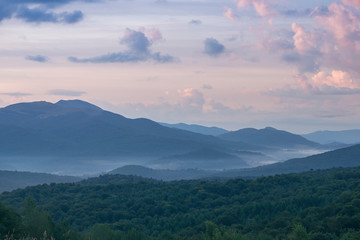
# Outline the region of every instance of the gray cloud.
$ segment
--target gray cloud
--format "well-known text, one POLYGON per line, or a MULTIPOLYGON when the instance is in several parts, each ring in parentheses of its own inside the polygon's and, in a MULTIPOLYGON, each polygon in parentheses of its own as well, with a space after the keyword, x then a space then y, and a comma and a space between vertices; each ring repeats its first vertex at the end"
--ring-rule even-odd
POLYGON ((17 92, 9 92, 5 93, 0 93, 0 95, 2 95, 14 97, 22 97, 29 96, 33 95, 29 93, 17 92))
POLYGON ((190 21, 189 24, 196 25, 201 25, 202 23, 202 21, 195 19, 194 19, 190 21))
POLYGON ((145 61, 148 59, 143 56, 139 56, 133 53, 129 52, 120 52, 116 53, 111 53, 103 55, 90 58, 85 58, 69 57, 68 60, 72 62, 79 63, 114 63, 118 62, 122 63, 129 62, 136 62, 145 61))
POLYGON ((147 38, 143 32, 139 31, 131 30, 132 29, 127 29, 125 35, 121 41, 121 43, 122 43, 128 46, 129 50, 133 52, 142 54, 146 54, 149 52, 149 48, 151 45, 151 41, 147 38))
POLYGON ((51 9, 67 4, 74 2, 95 2, 101 0, 55 0, 51 1, 47 0, 13 0, 5 2, 5 1, 0 2, 0 22, 6 19, 16 18, 26 21, 24 22, 37 23, 49 22, 52 23, 62 23, 71 24, 79 22, 83 19, 83 13, 79 10, 72 12, 62 12, 58 13, 51 11, 51 9), (34 4, 38 5, 35 8, 29 7, 34 4))
POLYGON ((327 6, 319 6, 321 7, 317 7, 309 14, 312 16, 326 16, 330 14, 329 10, 327 6))
POLYGON ((284 11, 281 11, 280 14, 287 17, 309 17, 311 15, 312 11, 312 9, 296 10, 298 9, 288 9, 284 11))
POLYGON ((212 90, 214 88, 212 86, 208 84, 205 84, 201 87, 204 89, 208 90, 212 90))
POLYGON ((25 59, 30 61, 41 62, 41 63, 48 62, 49 60, 46 56, 38 55, 34 56, 26 56, 25 59))
POLYGON ((81 96, 87 93, 83 91, 70 90, 60 89, 53 89, 48 92, 48 94, 53 95, 59 96, 63 96, 76 97, 81 96))
POLYGON ((282 55, 281 59, 285 62, 296 65, 298 69, 299 73, 303 74, 306 73, 314 73, 319 71, 320 67, 319 56, 321 56, 317 53, 310 53, 305 55, 301 55, 298 53, 294 51, 282 55))
POLYGON ((225 47, 215 39, 213 38, 207 38, 204 42, 204 53, 210 56, 215 57, 219 56, 221 54, 225 51, 225 47))
POLYGON ((68 58, 69 61, 77 63, 115 63, 138 62, 142 62, 150 60, 160 63, 164 63, 175 62, 176 60, 173 56, 169 55, 164 55, 159 52, 152 53, 150 48, 153 42, 148 39, 143 32, 127 29, 124 36, 120 42, 122 44, 127 46, 128 50, 122 52, 110 53, 102 55, 89 58, 78 58, 72 56, 68 58))

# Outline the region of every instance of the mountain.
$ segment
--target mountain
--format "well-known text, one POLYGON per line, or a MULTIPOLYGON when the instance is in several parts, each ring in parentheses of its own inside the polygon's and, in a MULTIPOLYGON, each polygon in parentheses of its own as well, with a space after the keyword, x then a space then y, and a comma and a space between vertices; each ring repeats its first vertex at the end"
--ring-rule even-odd
POLYGON ((195 169, 174 170, 158 169, 154 169, 136 165, 128 165, 116 169, 109 172, 108 174, 112 175, 116 174, 129 176, 137 176, 145 178, 149 178, 153 179, 166 181, 179 180, 183 180, 198 179, 207 177, 215 171, 207 171, 195 169))
POLYGON ((204 135, 208 135, 217 136, 228 132, 230 131, 221 128, 215 127, 208 127, 200 125, 192 124, 191 125, 183 123, 174 124, 162 123, 158 123, 160 124, 167 127, 180 129, 189 131, 202 134, 204 135))
POLYGON ((172 168, 179 169, 189 168, 214 169, 235 168, 239 168, 248 167, 248 164, 242 159, 239 156, 228 153, 214 149, 207 148, 203 148, 197 150, 182 154, 177 154, 165 157, 157 160, 157 162, 161 164, 162 167, 167 166, 167 165, 172 168))
POLYGON ((301 136, 293 134, 289 132, 284 131, 269 127, 259 130, 252 128, 247 128, 236 131, 229 132, 218 136, 219 138, 230 141, 237 142, 244 142, 255 145, 272 147, 277 148, 289 148, 293 149, 304 148, 317 148, 321 146, 320 144, 310 141, 301 136))
POLYGON ((12 171, 0 171, 0 193, 6 191, 11 191, 20 188, 24 188, 28 186, 33 186, 42 184, 59 183, 68 183, 77 182, 81 180, 81 178, 69 176, 60 176, 51 174, 39 173, 24 172, 12 171))
POLYGON ((56 105, 67 107, 91 109, 96 110, 102 110, 101 108, 97 106, 81 100, 61 100, 57 102, 56 105))
POLYGON ((132 164, 144 163, 144 161, 157 159, 178 154, 185 154, 203 149, 209 149, 226 153, 236 150, 260 149, 250 144, 229 142, 215 137, 191 132, 174 128, 165 127, 151 120, 142 118, 136 119, 129 119, 123 116, 103 110, 89 103, 78 100, 60 101, 56 103, 43 102, 19 103, 0 109, 0 164, 10 169, 33 170, 51 172, 57 172, 64 167, 73 171, 84 172, 84 166, 93 166, 95 161, 99 172, 115 168, 121 162, 132 164))
POLYGON ((216 138, 181 130, 164 127, 148 119, 129 119, 117 114, 112 113, 79 101, 61 101, 55 104, 44 102, 24 103, 12 105, 0 110, 0 129, 6 138, 0 136, 1 154, 19 155, 24 154, 78 156, 160 156, 164 153, 185 152, 206 146, 213 147, 217 146, 222 147, 230 145, 216 138))
POLYGON ((318 131, 311 133, 302 135, 302 136, 311 141, 317 142, 321 144, 343 143, 348 144, 355 144, 360 143, 360 129, 356 129, 352 130, 334 131, 318 131))
POLYGON ((266 176, 278 174, 282 174, 302 172, 307 171, 321 169, 327 169, 337 167, 356 167, 360 166, 360 144, 349 147, 327 152, 320 154, 309 156, 310 157, 291 159, 284 162, 267 165, 254 168, 234 170, 225 171, 217 175, 219 176, 228 177, 260 176, 266 176))

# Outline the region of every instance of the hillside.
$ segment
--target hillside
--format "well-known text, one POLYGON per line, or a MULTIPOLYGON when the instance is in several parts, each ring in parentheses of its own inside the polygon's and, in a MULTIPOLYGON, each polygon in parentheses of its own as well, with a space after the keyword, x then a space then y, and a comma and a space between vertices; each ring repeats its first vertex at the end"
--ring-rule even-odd
POLYGON ((12 171, 0 171, 0 193, 6 191, 11 191, 15 189, 44 184, 57 183, 66 183, 77 182, 81 180, 81 178, 68 176, 60 176, 51 174, 39 173, 24 172, 12 171))
POLYGON ((360 143, 360 130, 358 129, 352 129, 354 130, 333 131, 318 131, 311 133, 302 135, 302 136, 311 141, 317 142, 321 144, 341 143, 348 144, 355 144, 360 143))
POLYGON ((307 171, 321 169, 327 169, 337 167, 355 167, 360 166, 360 145, 357 145, 345 148, 344 148, 315 155, 303 158, 291 159, 287 161, 253 168, 236 170, 226 171, 219 175, 229 177, 252 176, 266 176, 278 174, 294 173, 307 171))
POLYGON ((222 128, 214 127, 208 127, 200 125, 194 124, 177 123, 177 124, 162 123, 158 123, 160 124, 167 127, 180 129, 198 133, 205 135, 209 135, 216 136, 229 132, 229 131, 222 128))
POLYGON ((209 170, 210 169, 238 168, 248 167, 249 165, 242 159, 239 156, 221 151, 213 149, 205 148, 201 149, 182 154, 178 154, 169 156, 162 158, 156 160, 157 163, 163 167, 169 165, 169 167, 177 169, 183 169, 185 165, 193 168, 205 169, 209 170))
MULTIPOLYGON (((164 182, 135 178, 131 179, 116 175, 112 176, 102 176, 84 184, 61 184, 43 185, 1 194, 0 201, 17 209, 22 209, 24 198, 28 211, 33 214, 23 216, 25 226, 29 226, 29 222, 34 223, 28 231, 43 233, 45 229, 50 236, 57 235, 59 231, 64 233, 74 231, 68 228, 79 229, 80 233, 71 235, 73 240, 88 239, 115 239, 110 236, 120 235, 116 239, 136 239, 140 240, 161 239, 194 239, 205 240, 214 239, 245 240, 262 239, 273 240, 277 239, 330 240, 358 239, 360 232, 359 218, 360 206, 359 202, 360 168, 336 169, 315 171, 298 174, 280 175, 249 180, 235 179, 227 181, 186 181, 164 182), (60 227, 50 228, 56 224, 49 224, 49 217, 43 218, 45 209, 60 227), (64 225, 61 221, 65 219, 70 223, 64 225)), ((56 239, 70 239, 64 235, 56 239)), ((25 228, 18 228, 15 233, 25 228)))
POLYGON ((106 111, 92 104, 78 100, 62 101, 55 103, 43 102, 21 103, 8 106, 0 110, 0 154, 1 158, 0 163, 8 170, 17 169, 33 171, 35 166, 37 171, 52 172, 64 171, 66 173, 76 174, 75 170, 79 173, 86 173, 95 169, 102 172, 120 165, 125 162, 129 164, 146 164, 149 160, 153 161, 168 156, 179 154, 184 154, 205 148, 226 153, 230 151, 245 149, 260 149, 250 144, 229 142, 215 137, 191 132, 174 128, 168 128, 148 119, 130 119, 120 115, 106 111), (106 160, 109 166, 102 164, 99 159, 106 160))
POLYGON ((301 136, 284 131, 275 129, 275 128, 268 127, 260 130, 251 128, 247 128, 236 131, 229 132, 218 136, 219 138, 230 141, 237 142, 245 142, 250 144, 270 147, 279 148, 290 148, 294 149, 301 148, 317 148, 321 146, 320 144, 310 141, 301 136))
POLYGON ((167 181, 178 180, 187 180, 205 178, 209 176, 214 171, 208 171, 193 169, 174 170, 158 169, 153 169, 141 166, 133 165, 128 165, 113 170, 107 173, 112 175, 117 174, 124 175, 141 176, 139 177, 154 179, 167 181))

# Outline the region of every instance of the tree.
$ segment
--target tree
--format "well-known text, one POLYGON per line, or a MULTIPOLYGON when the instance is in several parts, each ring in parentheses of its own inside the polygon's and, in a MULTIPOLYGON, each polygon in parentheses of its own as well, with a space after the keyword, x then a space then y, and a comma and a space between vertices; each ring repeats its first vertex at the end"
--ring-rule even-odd
POLYGON ((308 234, 304 226, 300 224, 296 224, 294 227, 292 232, 289 237, 290 240, 308 240, 309 238, 308 234))
POLYGON ((45 238, 45 236, 50 238, 54 237, 54 233, 55 225, 51 218, 49 214, 40 208, 36 206, 34 199, 30 198, 26 198, 24 202, 24 209, 23 224, 25 235, 29 237, 37 238, 41 239, 45 238))
POLYGON ((7 207, 0 203, 0 238, 4 238, 7 235, 13 235, 17 236, 19 234, 19 230, 21 222, 21 219, 19 215, 14 212, 12 208, 7 207))

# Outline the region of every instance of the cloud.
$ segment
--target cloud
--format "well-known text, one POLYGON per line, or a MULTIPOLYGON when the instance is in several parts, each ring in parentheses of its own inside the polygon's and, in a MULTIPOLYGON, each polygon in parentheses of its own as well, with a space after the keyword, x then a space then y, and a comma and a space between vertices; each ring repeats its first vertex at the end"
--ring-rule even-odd
POLYGON ((296 86, 285 86, 287 87, 271 90, 267 94, 275 96, 280 96, 288 98, 303 98, 307 100, 312 99, 309 95, 315 96, 316 95, 360 95, 360 89, 358 85, 353 81, 348 73, 338 70, 334 70, 329 73, 321 71, 315 74, 310 78, 303 74, 298 74, 294 75, 296 82, 296 86))
POLYGON ((200 20, 194 19, 190 21, 189 24, 194 25, 201 25, 202 23, 202 21, 200 20))
POLYGON ((212 86, 208 84, 204 84, 202 87, 203 89, 207 90, 211 90, 214 88, 212 86))
POLYGON ((165 94, 165 98, 162 98, 161 102, 149 104, 139 102, 137 103, 128 103, 122 104, 116 107, 112 106, 113 111, 119 112, 130 117, 145 117, 159 121, 161 120, 172 121, 176 122, 180 120, 192 122, 198 119, 210 119, 215 120, 216 118, 224 120, 224 118, 233 119, 234 116, 240 115, 240 116, 254 109, 250 107, 232 108, 223 103, 210 98, 207 98, 203 92, 194 88, 186 88, 184 89, 179 89, 175 94, 167 92, 165 94), (169 97, 177 99, 171 102, 165 100, 169 97))
POLYGON ((60 96, 77 97, 81 96, 87 93, 83 91, 70 90, 60 89, 53 89, 48 92, 48 94, 53 95, 60 96))
MULTIPOLYGON (((291 27, 294 34, 292 38, 294 46, 294 51, 286 51, 281 58, 285 61, 296 65, 300 74, 319 72, 323 69, 338 69, 353 75, 360 76, 360 69, 358 64, 360 61, 360 14, 352 7, 336 3, 332 3, 328 7, 324 7, 321 14, 317 13, 311 15, 314 19, 314 26, 308 31, 302 26, 294 22, 291 27)), ((312 12, 319 12, 319 7, 312 12)))
POLYGON ((31 61, 39 62, 42 63, 47 62, 49 61, 48 57, 40 55, 37 55, 33 56, 26 56, 25 59, 31 61))
POLYGON ((235 19, 235 15, 234 12, 232 8, 227 8, 223 15, 228 19, 232 21, 236 20, 235 19))
POLYGON ((293 17, 291 18, 298 17, 307 17, 311 15, 312 13, 312 9, 306 9, 302 10, 294 9, 288 9, 283 11, 282 11, 279 13, 283 16, 288 17, 293 17))
POLYGON ((210 56, 215 57, 219 56, 220 54, 224 53, 225 49, 224 45, 223 45, 216 40, 217 39, 211 38, 207 38, 204 42, 204 53, 210 56))
POLYGON ((151 41, 145 36, 144 32, 140 31, 130 30, 132 29, 126 29, 125 35, 124 36, 121 41, 121 43, 127 45, 130 51, 137 53, 144 54, 148 54, 149 50, 149 48, 151 45, 151 41))
POLYGON ((357 87, 355 83, 351 78, 348 73, 341 71, 337 71, 333 70, 330 74, 325 72, 320 72, 313 76, 312 79, 314 85, 319 87, 320 88, 324 87, 322 86, 327 86, 331 87, 340 88, 345 89, 343 88, 353 89, 357 88, 357 87))
POLYGON ((359 9, 360 7, 360 1, 358 0, 342 0, 342 2, 346 4, 354 7, 359 9))
POLYGON ((0 4, 0 22, 5 19, 9 19, 14 18, 20 19, 30 23, 42 23, 46 22, 51 23, 58 23, 73 24, 78 22, 83 19, 83 13, 78 10, 72 12, 68 12, 64 11, 59 13, 52 11, 52 9, 67 4, 74 2, 90 2, 101 1, 99 0, 56 0, 52 1, 38 0, 20 0, 16 1, 2 1, 0 4))
POLYGON ((280 36, 275 41, 265 39, 263 45, 274 52, 281 53, 281 59, 286 62, 297 66, 299 74, 314 73, 324 70, 338 69, 353 75, 360 76, 360 68, 357 66, 360 61, 360 24, 360 15, 355 9, 350 6, 337 3, 332 3, 326 7, 316 7, 311 14, 314 21, 313 26, 307 29, 303 26, 295 22, 290 26, 293 33, 290 39, 288 36, 280 36), (292 50, 290 45, 285 45, 291 41, 294 48, 292 50), (281 48, 281 46, 287 46, 290 48, 281 48))
POLYGON ((294 41, 294 45, 296 49, 300 54, 304 54, 308 52, 313 51, 317 49, 317 40, 315 35, 311 33, 307 33, 303 27, 296 23, 292 23, 292 29, 294 33, 293 39, 294 41))
POLYGON ((8 92, 6 93, 0 93, 0 95, 3 95, 13 97, 19 98, 27 96, 31 96, 32 95, 31 93, 15 92, 8 92))
POLYGON ((274 8, 273 8, 269 2, 271 2, 272 1, 254 0, 237 0, 237 4, 240 9, 246 7, 250 6, 254 8, 257 14, 262 17, 265 18, 275 15, 277 13, 274 8))
POLYGON ((151 43, 154 43, 158 41, 163 40, 163 37, 161 33, 158 29, 154 28, 146 28, 142 27, 144 28, 140 28, 140 30, 146 37, 151 43))
POLYGON ((155 29, 149 29, 141 28, 139 32, 131 29, 126 29, 125 33, 120 43, 126 46, 127 50, 122 52, 110 53, 102 55, 89 58, 78 58, 72 56, 68 58, 69 61, 77 63, 117 63, 138 62, 142 62, 152 60, 158 63, 168 63, 178 61, 173 56, 166 54, 165 55, 158 52, 153 53, 150 49, 153 43, 162 39, 161 32, 155 29))

